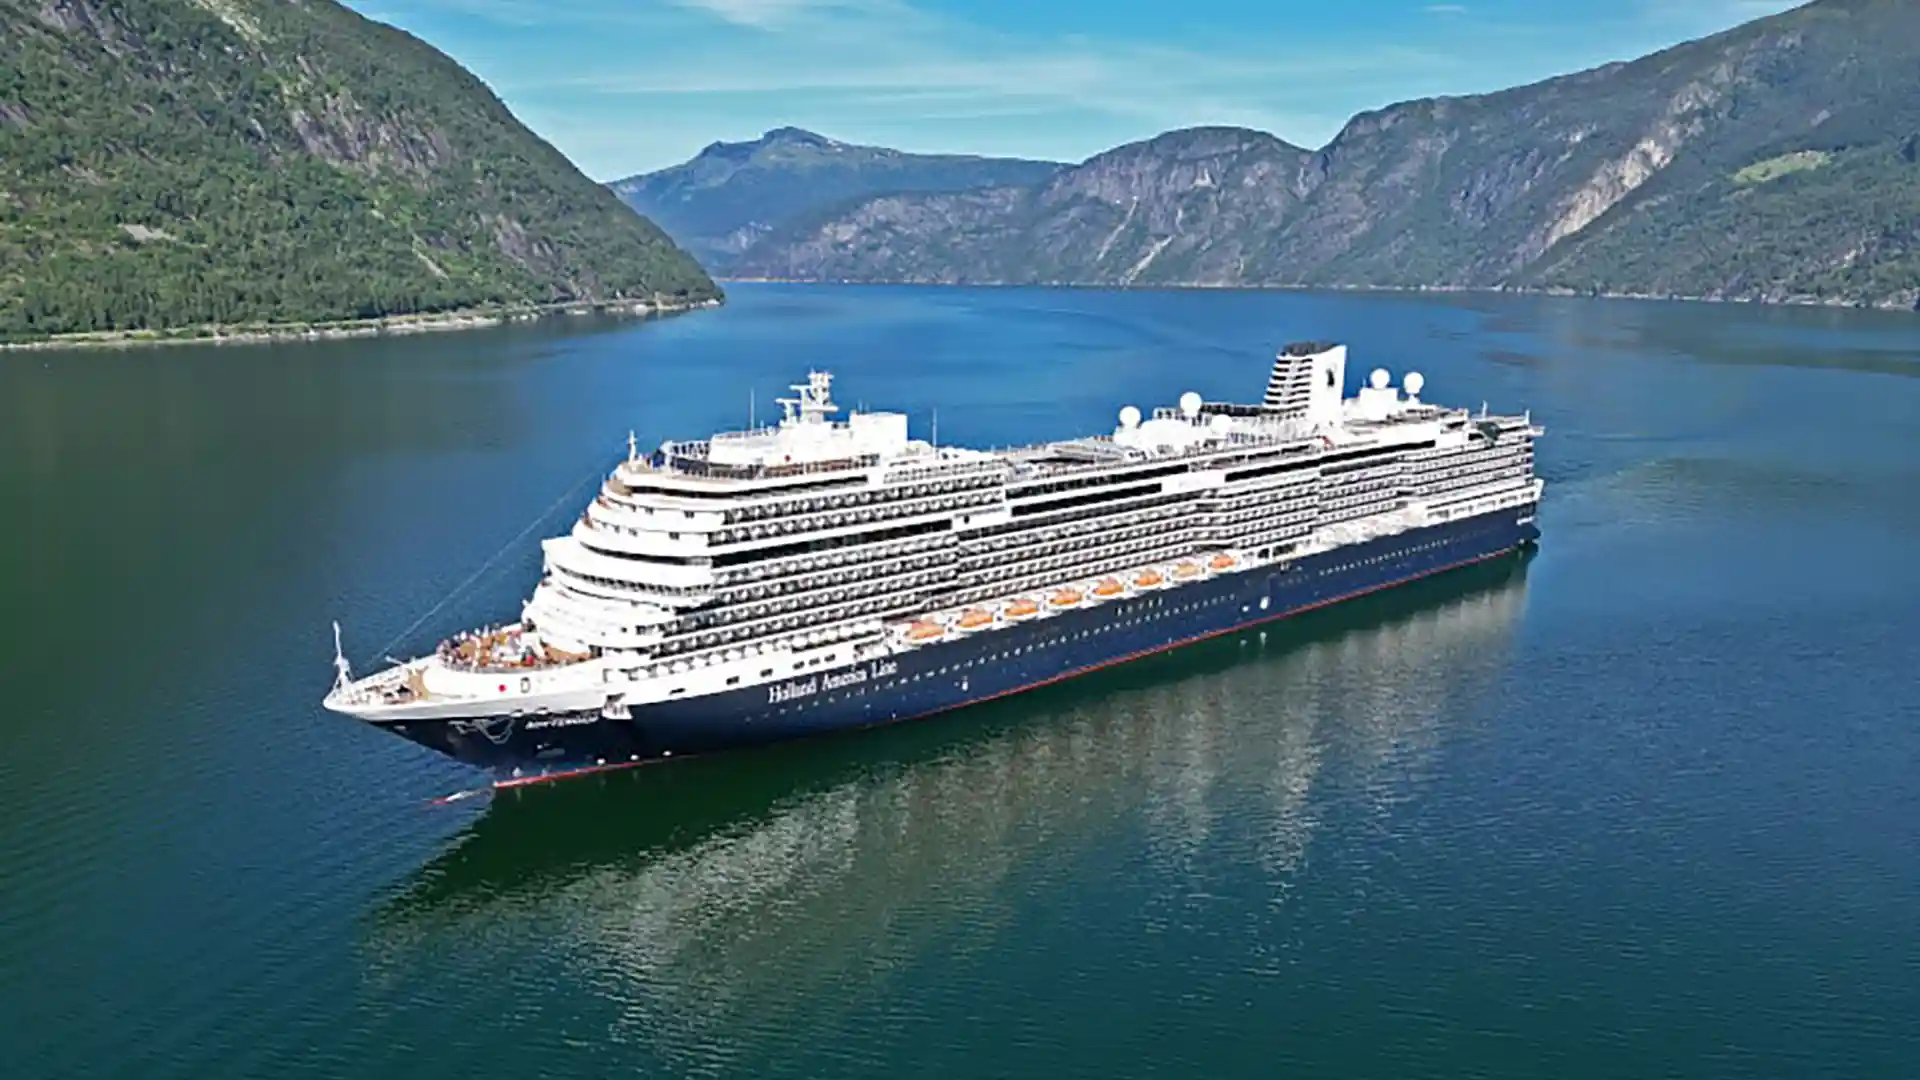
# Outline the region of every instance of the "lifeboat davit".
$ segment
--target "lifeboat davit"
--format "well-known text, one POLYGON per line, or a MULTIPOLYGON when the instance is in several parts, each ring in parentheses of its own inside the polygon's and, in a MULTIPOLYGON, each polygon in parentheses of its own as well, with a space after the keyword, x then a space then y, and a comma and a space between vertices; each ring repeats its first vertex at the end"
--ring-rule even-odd
POLYGON ((1049 602, 1054 606, 1063 608, 1076 606, 1082 602, 1083 594, 1076 589, 1068 588, 1053 593, 1049 598, 1049 602))
POLYGON ((1201 572, 1200 566, 1194 562, 1183 561, 1175 566, 1173 574, 1176 579, 1187 580, 1200 576, 1201 572))
POLYGON ((909 641, 920 642, 935 640, 945 635, 945 627, 936 622, 925 620, 917 620, 907 629, 906 636, 909 641))
POLYGON ((1155 588, 1161 586, 1165 581, 1164 577, 1157 570, 1149 569, 1137 575, 1134 579, 1135 586, 1139 588, 1155 588))
POLYGON ((991 613, 983 609, 975 608, 963 612, 956 623, 957 630, 966 631, 976 631, 990 626, 993 622, 993 617, 991 613))
POLYGON ((1222 571, 1232 569, 1238 562, 1230 555, 1223 553, 1212 556, 1209 565, 1214 571, 1222 571))
POLYGON ((1092 591, 1095 596, 1103 598, 1117 597, 1123 593, 1123 587, 1117 579, 1108 578, 1102 580, 1095 585, 1092 591))
POLYGON ((1012 602, 1005 610, 1005 614, 1012 619, 1027 619, 1039 613, 1039 606, 1031 599, 1023 597, 1012 602))

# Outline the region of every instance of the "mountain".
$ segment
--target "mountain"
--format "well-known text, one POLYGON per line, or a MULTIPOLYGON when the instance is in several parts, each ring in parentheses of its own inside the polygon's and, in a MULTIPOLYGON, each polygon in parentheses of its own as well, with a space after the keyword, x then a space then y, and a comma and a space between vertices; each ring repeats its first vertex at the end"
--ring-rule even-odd
POLYGON ((325 0, 0 0, 0 338, 32 338, 63 333, 334 320, 501 305, 718 297, 711 279, 664 235, 522 126, 481 82, 422 41, 325 0))
POLYGON ((1414 101, 1355 116, 1326 147, 1309 152, 1253 130, 1212 128, 1179 131, 1107 152, 1036 183, 957 193, 884 195, 796 221, 760 241, 732 271, 739 276, 876 281, 1512 288, 1914 307, 1920 299, 1920 9, 1914 0, 1821 0, 1650 56, 1492 94, 1414 101))
POLYGON ((725 269, 762 236, 802 215, 814 214, 866 196, 894 192, 954 192, 973 188, 1029 184, 1044 181, 1066 166, 1059 163, 959 155, 928 155, 843 143, 797 128, 784 126, 749 142, 715 142, 686 163, 614 182, 610 186, 630 207, 652 218, 711 267, 725 269))
POLYGON ((748 251, 737 269, 742 274, 780 277, 943 282, 1091 282, 1242 281, 1262 258, 1268 225, 1293 213, 1312 185, 1314 154, 1261 132, 1230 128, 1203 128, 1174 132, 1109 151, 1037 184, 956 192, 889 194, 797 220, 748 251))

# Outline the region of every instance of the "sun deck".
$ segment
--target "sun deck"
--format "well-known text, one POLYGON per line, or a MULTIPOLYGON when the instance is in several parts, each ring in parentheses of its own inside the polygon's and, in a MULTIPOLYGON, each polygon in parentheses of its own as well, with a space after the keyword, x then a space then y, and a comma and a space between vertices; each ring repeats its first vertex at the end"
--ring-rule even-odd
POLYGON ((506 674, 568 666, 591 659, 591 654, 566 651, 542 640, 532 627, 517 624, 504 627, 463 633, 441 643, 436 652, 437 659, 450 670, 466 673, 506 674))

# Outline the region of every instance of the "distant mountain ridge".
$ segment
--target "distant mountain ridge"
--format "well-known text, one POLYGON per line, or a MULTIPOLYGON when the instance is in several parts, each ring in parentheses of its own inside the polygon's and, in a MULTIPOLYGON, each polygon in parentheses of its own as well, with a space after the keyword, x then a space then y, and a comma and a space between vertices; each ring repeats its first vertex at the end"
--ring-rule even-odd
POLYGON ((782 126, 746 142, 714 142, 686 163, 612 182, 609 186, 625 203, 652 219, 711 268, 723 271, 762 237, 805 216, 881 193, 934 191, 943 192, 1041 182, 1065 167, 1062 163, 957 155, 920 154, 842 142, 799 128, 782 126))
POLYGON ((1256 130, 1189 128, 1118 148, 1034 182, 955 192, 882 194, 803 216, 757 241, 730 269, 735 276, 857 281, 1503 288, 1916 307, 1920 294, 1920 5, 1914 0, 1820 0, 1645 57, 1492 94, 1413 101, 1358 115, 1324 148, 1308 151, 1256 130))
POLYGON ((153 331, 332 321, 470 309, 601 302, 692 303, 720 295, 708 275, 665 236, 526 129, 480 81, 422 41, 326 0, 0 0, 0 339, 28 340, 79 332, 153 331))

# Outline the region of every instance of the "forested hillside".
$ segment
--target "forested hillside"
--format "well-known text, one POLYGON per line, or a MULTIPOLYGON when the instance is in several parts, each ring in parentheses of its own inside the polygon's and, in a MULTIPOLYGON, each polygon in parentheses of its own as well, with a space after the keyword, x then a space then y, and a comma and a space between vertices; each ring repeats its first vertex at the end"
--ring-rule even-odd
POLYGON ((330 0, 0 0, 0 338, 20 340, 74 332, 331 320, 504 305, 718 296, 709 276, 662 233, 521 125, 486 87, 450 59, 406 33, 360 17, 330 0))

